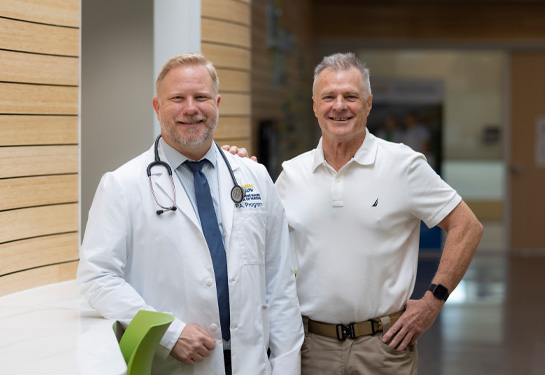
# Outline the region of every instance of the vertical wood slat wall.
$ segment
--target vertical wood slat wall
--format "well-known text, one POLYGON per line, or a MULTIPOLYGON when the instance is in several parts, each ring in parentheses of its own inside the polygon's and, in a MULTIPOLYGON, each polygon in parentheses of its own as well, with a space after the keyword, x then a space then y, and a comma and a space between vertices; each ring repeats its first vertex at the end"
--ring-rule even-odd
POLYGON ((251 87, 250 83, 251 73, 251 0, 201 0, 201 51, 216 67, 220 81, 220 90, 221 99, 219 108, 220 116, 215 136, 216 141, 220 144, 229 144, 247 148, 251 153, 251 87))
POLYGON ((41 285, 67 280, 74 278, 78 259, 78 182, 79 148, 78 141, 80 0, 2 0, 0 4, 0 296, 41 285))
POLYGON ((262 143, 263 147, 268 148, 269 156, 259 160, 266 164, 273 179, 281 172, 281 162, 316 147, 319 129, 312 110, 312 86, 314 66, 316 66, 312 17, 313 0, 301 0, 290 2, 273 2, 266 0, 253 0, 252 5, 252 75, 251 79, 252 99, 252 119, 253 139, 255 144, 262 143), (277 138, 271 141, 268 137, 266 129, 259 129, 266 124, 272 127, 277 138), (276 13, 276 22, 271 22, 272 15, 276 13), (276 10, 273 14, 271 7, 276 10))

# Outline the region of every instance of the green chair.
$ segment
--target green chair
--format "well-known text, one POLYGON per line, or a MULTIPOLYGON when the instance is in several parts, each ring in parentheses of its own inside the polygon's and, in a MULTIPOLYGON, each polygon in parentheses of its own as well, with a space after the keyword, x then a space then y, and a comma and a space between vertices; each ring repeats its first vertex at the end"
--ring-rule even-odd
POLYGON ((151 368, 155 352, 158 345, 170 324, 174 321, 174 316, 165 313, 143 310, 139 310, 127 327, 119 342, 120 348, 127 365, 127 375, 149 375, 151 372, 151 368))

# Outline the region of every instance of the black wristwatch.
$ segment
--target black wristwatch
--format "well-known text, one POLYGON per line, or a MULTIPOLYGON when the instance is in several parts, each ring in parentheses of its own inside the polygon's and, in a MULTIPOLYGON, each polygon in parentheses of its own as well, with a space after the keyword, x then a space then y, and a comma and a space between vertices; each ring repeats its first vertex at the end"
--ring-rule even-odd
POLYGON ((449 296, 449 292, 447 288, 441 284, 431 284, 428 290, 432 292, 433 295, 437 298, 441 300, 447 301, 447 300, 449 296))

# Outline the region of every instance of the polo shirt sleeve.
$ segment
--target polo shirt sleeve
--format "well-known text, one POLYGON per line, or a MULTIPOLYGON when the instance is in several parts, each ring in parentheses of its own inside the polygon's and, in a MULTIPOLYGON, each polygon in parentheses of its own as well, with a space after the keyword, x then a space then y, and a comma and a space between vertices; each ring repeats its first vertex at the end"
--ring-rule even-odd
POLYGON ((278 194, 285 208, 286 191, 286 187, 285 189, 286 184, 285 179, 285 172, 282 171, 277 179, 275 183, 275 187, 278 194))
POLYGON ((407 190, 409 206, 412 214, 420 219, 430 228, 434 227, 438 224, 460 203, 462 199, 458 193, 444 181, 440 177, 429 165, 422 154, 416 153, 410 157, 407 171, 407 190))

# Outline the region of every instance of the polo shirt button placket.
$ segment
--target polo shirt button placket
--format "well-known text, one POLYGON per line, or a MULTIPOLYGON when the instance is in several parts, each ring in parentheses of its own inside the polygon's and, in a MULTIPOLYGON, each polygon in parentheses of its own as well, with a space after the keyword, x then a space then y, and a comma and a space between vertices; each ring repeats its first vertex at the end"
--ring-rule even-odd
POLYGON ((335 207, 343 207, 344 183, 343 178, 337 174, 334 179, 331 192, 332 192, 332 206, 335 207))

